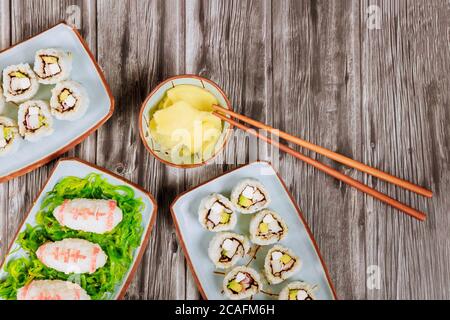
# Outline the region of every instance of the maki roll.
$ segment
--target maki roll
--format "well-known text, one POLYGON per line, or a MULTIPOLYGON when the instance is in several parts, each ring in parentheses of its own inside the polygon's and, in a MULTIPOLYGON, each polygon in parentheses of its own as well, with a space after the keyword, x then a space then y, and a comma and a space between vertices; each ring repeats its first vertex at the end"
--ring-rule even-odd
POLYGON ((215 193, 216 194, 212 194, 201 201, 198 213, 199 217, 199 221, 204 228, 210 231, 215 232, 225 231, 230 230, 234 228, 237 222, 237 217, 235 212, 234 212, 232 203, 225 197, 223 195, 215 193))
POLYGON ((247 239, 243 236, 235 233, 228 232, 224 232, 218 234, 211 240, 208 251, 209 256, 211 260, 217 268, 224 269, 229 268, 233 266, 249 252, 250 245, 247 239))
POLYGON ((251 241, 256 244, 264 246, 273 244, 278 242, 285 238, 288 232, 288 228, 286 224, 282 218, 276 212, 269 210, 263 210, 255 215, 252 219, 250 223, 250 233, 251 241))
POLYGON ((46 102, 39 100, 31 100, 24 103, 19 106, 18 118, 19 130, 20 135, 25 139, 29 141, 37 141, 43 137, 53 134, 53 120, 48 106, 46 102))
POLYGON ((113 231, 116 226, 123 220, 123 213, 115 200, 93 199, 66 199, 64 202, 53 210, 53 215, 60 224, 62 226, 75 230, 100 234, 104 234, 113 231))
POLYGON ((60 120, 67 120, 72 121, 77 120, 83 116, 86 112, 88 107, 89 101, 85 88, 80 84, 74 81, 64 81, 57 84, 52 90, 52 95, 50 100, 51 114, 60 120))
POLYGON ((300 281, 296 281, 289 284, 285 287, 283 289, 280 293, 279 296, 279 300, 316 300, 316 298, 313 292, 313 287, 312 287, 308 284, 300 281))
POLYGON ((5 105, 5 99, 3 95, 3 91, 0 85, 0 113, 1 115, 4 111, 5 105))
POLYGON ((277 245, 270 249, 266 256, 264 265, 265 273, 266 277, 270 284, 279 284, 293 275, 300 269, 301 264, 299 259, 290 249, 277 245))
POLYGON ((17 292, 17 299, 20 300, 90 300, 90 297, 84 289, 80 285, 68 281, 58 280, 33 280, 28 284, 24 287, 20 288, 17 292))
POLYGON ((104 266, 107 261, 107 256, 99 245, 83 239, 71 238, 67 238, 60 241, 54 242, 48 242, 40 246, 36 252, 36 255, 43 264, 48 267, 67 274, 75 273, 76 274, 93 273, 98 269, 104 266))
POLYGON ((246 214, 252 214, 267 207, 270 202, 270 198, 268 193, 263 185, 259 181, 250 179, 245 179, 237 184, 233 189, 231 195, 231 201, 237 208, 241 213, 246 214))
POLYGON ((226 296, 230 299, 234 300, 238 300, 252 297, 252 296, 257 294, 263 289, 262 284, 260 276, 254 269, 246 267, 241 266, 233 269, 225 276, 223 283, 223 289, 226 296))
POLYGON ((39 88, 39 84, 37 80, 36 76, 28 64, 20 64, 18 65, 13 65, 6 67, 3 71, 3 94, 5 97, 6 101, 18 103, 31 99, 37 92, 39 88))
POLYGON ((70 75, 72 67, 72 54, 58 49, 50 48, 48 49, 42 49, 37 51, 35 55, 34 70, 40 83, 49 85, 50 84, 55 84, 61 81, 68 79, 70 75))
POLYGON ((15 153, 19 148, 21 141, 22 141, 20 136, 18 127, 15 121, 11 119, 6 117, 0 116, 0 157, 15 153))

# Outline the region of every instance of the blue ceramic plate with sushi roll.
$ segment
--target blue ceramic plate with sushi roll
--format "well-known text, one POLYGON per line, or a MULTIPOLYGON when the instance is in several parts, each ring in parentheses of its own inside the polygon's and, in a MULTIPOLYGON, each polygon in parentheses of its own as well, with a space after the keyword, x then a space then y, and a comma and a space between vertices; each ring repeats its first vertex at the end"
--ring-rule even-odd
POLYGON ((139 187, 114 174, 96 166, 75 158, 67 158, 59 161, 27 215, 10 247, 0 271, 0 299, 39 300, 106 300, 123 298, 147 246, 156 217, 157 205, 152 195, 139 187))
POLYGON ((171 205, 171 211, 179 240, 202 297, 214 300, 229 299, 236 300, 249 299, 264 300, 269 299, 292 300, 333 300, 337 297, 326 267, 313 237, 298 207, 289 193, 284 183, 271 165, 266 162, 254 162, 224 174, 179 195, 171 205))
POLYGON ((4 182, 27 173, 43 165, 79 144, 113 115, 114 100, 109 87, 101 70, 78 31, 63 22, 54 27, 0 52, 1 83, 0 88, 0 182, 4 182))

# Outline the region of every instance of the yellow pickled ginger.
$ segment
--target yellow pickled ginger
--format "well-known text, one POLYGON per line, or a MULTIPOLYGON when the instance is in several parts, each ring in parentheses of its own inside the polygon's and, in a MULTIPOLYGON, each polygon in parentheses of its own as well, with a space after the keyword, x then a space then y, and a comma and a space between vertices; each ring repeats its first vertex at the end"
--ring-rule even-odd
POLYGON ((202 88, 191 85, 179 85, 169 90, 159 104, 149 124, 151 134, 155 140, 164 149, 175 152, 183 156, 197 154, 203 155, 210 154, 214 148, 222 132, 222 121, 212 114, 212 104, 218 104, 217 99, 209 92, 202 88))

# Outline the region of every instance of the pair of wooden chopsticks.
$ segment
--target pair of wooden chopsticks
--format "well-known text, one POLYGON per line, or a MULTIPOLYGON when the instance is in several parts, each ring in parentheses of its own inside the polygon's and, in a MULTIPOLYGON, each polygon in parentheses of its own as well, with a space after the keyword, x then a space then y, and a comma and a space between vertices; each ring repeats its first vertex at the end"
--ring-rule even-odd
POLYGON ((226 116, 227 115, 236 118, 257 128, 262 129, 280 137, 281 138, 334 160, 347 166, 369 174, 380 179, 429 198, 432 198, 432 192, 424 188, 394 176, 327 149, 308 142, 284 132, 276 129, 247 117, 216 105, 213 105, 214 115, 236 127, 249 133, 291 155, 303 161, 341 181, 409 215, 419 220, 423 221, 426 217, 424 213, 414 209, 346 175, 318 161, 308 157, 297 151, 283 144, 277 142, 226 116))

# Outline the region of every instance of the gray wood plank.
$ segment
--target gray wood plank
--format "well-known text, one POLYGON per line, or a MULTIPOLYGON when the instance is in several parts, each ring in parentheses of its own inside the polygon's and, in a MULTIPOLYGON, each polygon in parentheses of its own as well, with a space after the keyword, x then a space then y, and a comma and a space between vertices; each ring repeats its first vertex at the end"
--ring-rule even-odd
MULTIPOLYGON (((5 19, 2 23, 2 37, 3 45, 7 46, 8 41, 12 44, 25 40, 33 35, 42 31, 64 19, 66 14, 66 7, 77 2, 69 1, 58 1, 35 1, 31 2, 15 1, 2 1, 2 16, 5 19), (8 12, 10 12, 11 16, 8 21, 8 12), (9 36, 5 34, 9 31, 9 36), (10 27, 5 26, 9 23, 10 27)), ((2 214, 1 229, 7 226, 6 235, 3 236, 5 246, 10 244, 14 237, 26 213, 30 208, 34 200, 47 178, 48 174, 53 167, 53 163, 26 175, 6 183, 1 186, 3 196, 8 195, 2 204, 4 214, 2 214)), ((2 250, 2 254, 6 253, 2 250)))
MULTIPOLYGON (((269 118, 273 126, 335 151, 360 160, 359 85, 359 21, 357 17, 359 10, 358 1, 284 1, 272 8, 273 32, 273 107, 269 118)), ((364 279, 364 230, 359 224, 362 214, 360 209, 361 195, 354 190, 323 174, 290 156, 281 153, 280 158, 282 177, 298 202, 315 236, 340 298, 362 298, 365 292, 364 279)), ((307 154, 355 178, 361 178, 360 174, 339 165, 313 153, 302 150, 307 154)))
MULTIPOLYGON (((444 0, 430 2, 349 0, 273 1, 140 0, 114 1, 0 0, 0 49, 40 32, 61 20, 72 18, 70 5, 79 6, 81 31, 105 72, 116 99, 116 111, 108 123, 69 153, 96 163, 137 183, 153 193, 159 202, 158 219, 145 255, 126 297, 130 299, 198 299, 199 295, 177 240, 168 207, 177 194, 240 164, 255 160, 248 152, 255 144, 238 131, 215 162, 204 167, 185 171, 165 166, 148 154, 140 141, 137 124, 140 105, 153 87, 169 76, 184 73, 196 73, 216 81, 229 96, 235 110, 278 128, 432 189, 436 193, 432 200, 427 200, 356 172, 309 152, 305 153, 400 200, 428 213, 428 220, 424 223, 417 222, 284 154, 274 154, 263 144, 258 145, 259 157, 273 161, 300 206, 316 238, 340 298, 373 299, 450 298, 450 250, 449 227, 450 143, 450 62, 449 3, 444 0), (366 287, 367 267, 377 265, 381 272, 381 289, 375 290, 366 287), (368 5, 378 5, 382 13, 381 29, 368 29, 368 5)), ((27 175, 0 185, 0 259, 2 258, 21 221, 54 165, 52 163, 27 175)))
POLYGON ((185 299, 185 268, 183 255, 177 243, 169 211, 169 205, 182 186, 183 172, 165 167, 147 154, 140 140, 137 126, 140 107, 146 96, 155 85, 169 76, 179 73, 182 69, 184 54, 182 46, 183 39, 176 36, 179 27, 175 13, 181 10, 177 1, 99 1, 97 10, 98 14, 98 53, 100 64, 107 66, 106 73, 107 79, 115 94, 117 106, 113 118, 98 132, 97 157, 98 164, 106 167, 133 181, 137 182, 156 196, 161 207, 158 212, 157 225, 153 233, 149 247, 133 284, 128 292, 128 298, 135 298, 185 299))
MULTIPOLYGON (((447 1, 420 2, 400 1, 369 1, 381 8, 382 18, 381 29, 370 30, 365 23, 361 25, 362 39, 361 63, 362 69, 362 119, 363 123, 362 144, 364 161, 403 178, 433 189, 435 193, 431 201, 371 179, 365 179, 368 183, 428 213, 428 220, 424 223, 419 223, 369 198, 364 198, 366 237, 366 254, 367 264, 380 265, 383 277, 381 290, 368 291, 367 298, 410 299, 449 298, 449 272, 448 249, 448 237, 444 235, 449 227, 448 209, 449 127, 449 56, 448 19, 450 8, 447 1)), ((361 6, 361 20, 367 16, 368 0, 361 6)))
MULTIPOLYGON (((264 62, 257 65, 250 62, 256 57, 261 57, 261 61, 264 61, 265 51, 264 12, 265 1, 231 1, 227 2, 213 1, 188 1, 186 5, 186 72, 201 75, 216 82, 227 94, 235 110, 251 116, 259 117, 263 109, 267 106, 264 88, 266 67, 264 62)), ((194 169, 186 170, 186 188, 191 188, 234 167, 233 163, 241 156, 240 163, 248 162, 247 153, 248 148, 241 132, 235 132, 235 136, 242 139, 231 139, 225 150, 212 164, 194 169)), ((193 282, 189 276, 189 288, 195 287, 193 282)), ((196 298, 196 295, 189 294, 188 298, 196 298)))
MULTIPOLYGON (((9 188, 8 183, 0 184, 0 262, 4 257, 6 255, 9 241, 8 236, 8 219, 9 215, 7 214, 8 210, 9 188)), ((10 46, 10 0, 0 0, 0 51, 10 46)))

